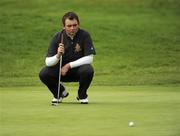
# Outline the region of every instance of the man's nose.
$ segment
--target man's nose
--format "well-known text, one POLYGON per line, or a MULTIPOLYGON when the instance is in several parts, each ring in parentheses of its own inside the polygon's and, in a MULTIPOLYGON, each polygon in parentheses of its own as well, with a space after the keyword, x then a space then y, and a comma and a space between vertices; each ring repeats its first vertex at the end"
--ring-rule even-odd
POLYGON ((71 26, 71 29, 74 29, 75 27, 76 26, 71 26))

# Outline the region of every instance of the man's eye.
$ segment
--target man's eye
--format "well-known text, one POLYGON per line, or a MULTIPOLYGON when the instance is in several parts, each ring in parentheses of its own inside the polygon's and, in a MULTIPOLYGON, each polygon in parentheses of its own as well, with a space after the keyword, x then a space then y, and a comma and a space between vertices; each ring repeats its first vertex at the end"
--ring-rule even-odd
POLYGON ((75 27, 78 25, 76 24, 72 24, 74 25, 67 25, 67 27, 73 27, 71 26, 75 27))

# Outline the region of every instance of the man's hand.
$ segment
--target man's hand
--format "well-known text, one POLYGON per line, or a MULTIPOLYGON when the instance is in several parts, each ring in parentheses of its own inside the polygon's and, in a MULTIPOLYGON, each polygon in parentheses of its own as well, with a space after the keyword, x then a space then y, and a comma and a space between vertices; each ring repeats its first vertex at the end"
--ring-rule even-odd
POLYGON ((61 70, 62 77, 63 76, 65 76, 69 70, 70 68, 70 64, 69 63, 65 65, 64 65, 61 70))
POLYGON ((59 58, 63 55, 65 51, 64 50, 64 44, 60 43, 59 42, 59 46, 57 50, 57 58, 59 58))

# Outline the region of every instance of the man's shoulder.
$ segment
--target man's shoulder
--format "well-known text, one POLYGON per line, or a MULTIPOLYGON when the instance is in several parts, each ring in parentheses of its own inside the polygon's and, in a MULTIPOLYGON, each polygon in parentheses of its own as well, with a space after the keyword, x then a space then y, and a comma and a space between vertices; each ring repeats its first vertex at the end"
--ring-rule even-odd
POLYGON ((62 32, 55 32, 54 35, 54 37, 59 37, 61 33, 62 32))
POLYGON ((54 42, 58 42, 61 36, 61 33, 63 32, 60 31, 56 32, 55 32, 52 37, 54 38, 52 38, 54 42))
POLYGON ((89 32, 83 29, 79 29, 79 33, 83 36, 89 36, 91 34, 89 32))

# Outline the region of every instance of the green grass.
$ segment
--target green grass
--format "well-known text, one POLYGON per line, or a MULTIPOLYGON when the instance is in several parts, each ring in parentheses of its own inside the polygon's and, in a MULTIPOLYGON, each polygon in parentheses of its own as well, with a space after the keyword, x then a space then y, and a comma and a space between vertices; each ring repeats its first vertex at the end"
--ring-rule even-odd
POLYGON ((80 17, 81 27, 89 31, 92 35, 97 54, 94 60, 95 73, 94 84, 97 85, 139 85, 162 84, 180 84, 180 62, 180 23, 179 10, 180 4, 179 0, 102 0, 85 1, 81 0, 72 1, 68 0, 31 0, 27 1, 21 0, 1 0, 0 3, 0 54, 0 86, 22 86, 41 85, 38 78, 38 74, 40 70, 44 65, 44 57, 45 57, 49 42, 55 32, 59 30, 61 26, 59 22, 62 15, 66 12, 70 10, 77 12, 80 17))
POLYGON ((61 135, 68 136, 179 136, 180 120, 180 99, 179 95, 180 85, 180 11, 180 0, 94 0, 90 1, 80 0, 18 0, 1 0, 0 3, 0 135, 5 136, 57 136, 61 135), (80 17, 81 27, 87 30, 91 33, 93 39, 97 54, 94 59, 95 74, 92 86, 89 91, 89 96, 90 104, 86 105, 80 105, 75 101, 77 84, 67 84, 70 95, 64 102, 57 107, 50 106, 51 95, 47 88, 39 81, 38 74, 40 70, 44 65, 44 60, 49 43, 54 33, 61 29, 60 19, 66 11, 76 11, 80 17), (135 121, 135 127, 127 127, 130 121, 135 121))
POLYGON ((122 87, 116 86, 94 86, 89 89, 89 97, 90 103, 87 105, 81 105, 75 101, 77 86, 72 87, 68 86, 67 88, 70 93, 69 97, 65 99, 63 103, 56 107, 51 106, 50 103, 51 97, 47 89, 43 87, 22 87, 0 88, 0 108, 1 119, 0 122, 0 135, 5 136, 47 136, 51 135, 56 136, 62 135, 69 136, 121 136, 179 136, 180 120, 180 109, 179 105, 180 93, 179 95, 180 86, 120 86, 122 87), (128 122, 133 121, 135 122, 135 127, 128 127, 128 122))

